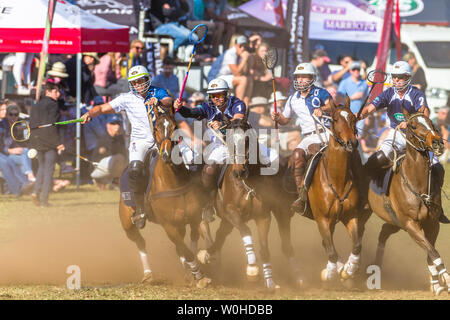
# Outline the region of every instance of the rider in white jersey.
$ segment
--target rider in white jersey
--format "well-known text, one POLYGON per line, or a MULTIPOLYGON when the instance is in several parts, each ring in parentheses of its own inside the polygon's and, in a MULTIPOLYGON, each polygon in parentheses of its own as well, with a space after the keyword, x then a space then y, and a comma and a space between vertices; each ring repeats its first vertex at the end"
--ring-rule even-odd
POLYGON ((146 157, 152 149, 157 149, 154 139, 153 134, 148 116, 148 113, 152 114, 151 108, 159 107, 170 108, 172 105, 172 99, 166 90, 164 89, 151 86, 151 77, 146 68, 139 65, 133 67, 129 70, 128 77, 130 92, 122 94, 108 103, 93 107, 91 110, 82 116, 85 120, 83 123, 89 122, 92 118, 105 113, 112 113, 125 111, 132 127, 129 149, 129 164, 128 168, 130 189, 133 193, 136 204, 136 209, 132 217, 132 221, 140 229, 145 226, 146 216, 144 205, 145 191, 146 182, 144 178, 145 174, 144 162, 146 157))

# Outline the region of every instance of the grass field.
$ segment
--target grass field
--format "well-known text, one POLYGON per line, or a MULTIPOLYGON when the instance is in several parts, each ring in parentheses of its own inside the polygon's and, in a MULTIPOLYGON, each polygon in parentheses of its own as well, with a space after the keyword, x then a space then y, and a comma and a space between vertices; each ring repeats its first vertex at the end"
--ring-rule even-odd
MULTIPOLYGON (((292 288, 287 276, 286 261, 281 251, 278 233, 274 219, 271 227, 270 244, 275 279, 282 287, 275 295, 268 295, 261 286, 249 286, 245 279, 246 258, 238 232, 234 230, 225 244, 221 257, 220 282, 208 289, 200 290, 185 282, 183 271, 173 246, 159 225, 148 224, 142 234, 146 237, 150 263, 153 271, 159 280, 156 285, 141 285, 142 268, 135 244, 128 240, 120 225, 117 206, 119 191, 100 191, 94 186, 82 186, 78 191, 73 187, 51 195, 50 200, 53 206, 46 209, 35 208, 29 197, 14 198, 10 196, 0 196, 0 299, 256 299, 448 299, 447 294, 436 298, 428 290, 428 276, 425 253, 402 231, 392 237, 387 244, 381 282, 381 290, 362 290, 366 280, 365 268, 374 258, 377 238, 382 222, 375 214, 369 220, 364 238, 362 256, 363 268, 359 285, 360 289, 334 288, 323 288, 320 279, 320 271, 325 267, 327 260, 315 222, 296 216, 292 219, 293 241, 296 254, 307 281, 307 286, 302 292, 292 288), (67 268, 73 265, 79 266, 81 271, 81 290, 66 289, 67 268)), ((445 263, 450 266, 450 226, 442 225, 436 246, 445 263)), ((336 247, 341 257, 346 260, 351 248, 349 238, 343 226, 337 225, 335 237, 336 247)), ((444 197, 444 207, 449 215, 450 201, 444 197)), ((445 191, 450 195, 450 178, 446 178, 445 191)), ((214 233, 219 223, 217 218, 211 226, 214 233)), ((251 221, 252 232, 256 235, 256 229, 251 221)))

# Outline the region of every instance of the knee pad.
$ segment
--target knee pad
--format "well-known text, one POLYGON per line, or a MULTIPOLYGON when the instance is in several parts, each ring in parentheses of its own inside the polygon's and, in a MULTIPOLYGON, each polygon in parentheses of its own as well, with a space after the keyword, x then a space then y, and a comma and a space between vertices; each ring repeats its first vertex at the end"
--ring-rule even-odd
POLYGON ((144 163, 141 161, 131 161, 128 167, 128 173, 130 185, 130 189, 135 192, 139 192, 142 187, 141 182, 144 176, 144 163))

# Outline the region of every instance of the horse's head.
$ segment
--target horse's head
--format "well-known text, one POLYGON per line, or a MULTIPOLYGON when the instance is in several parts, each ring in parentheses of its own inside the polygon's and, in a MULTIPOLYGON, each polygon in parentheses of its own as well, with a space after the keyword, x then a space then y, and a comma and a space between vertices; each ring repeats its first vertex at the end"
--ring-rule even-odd
POLYGON ((357 150, 358 145, 358 141, 356 137, 356 117, 350 109, 350 100, 348 96, 347 97, 345 105, 340 105, 339 107, 335 107, 334 102, 332 98, 329 99, 330 103, 332 119, 331 120, 332 125, 331 128, 332 134, 336 141, 348 152, 352 152, 357 150))
POLYGON ((173 107, 171 107, 167 110, 164 110, 164 112, 160 112, 157 107, 155 110, 156 119, 154 127, 154 135, 156 142, 159 146, 160 154, 162 158, 165 163, 169 163, 171 160, 171 153, 173 146, 171 138, 173 133, 176 128, 176 122, 174 118, 174 114, 173 107))
POLYGON ((236 178, 247 178, 249 173, 248 167, 249 161, 249 146, 250 142, 249 137, 251 126, 247 121, 248 117, 248 107, 244 118, 239 119, 235 119, 231 121, 225 121, 227 130, 232 130, 232 141, 234 152, 230 152, 234 158, 233 160, 232 171, 236 178))
POLYGON ((425 107, 423 107, 418 110, 418 112, 413 114, 408 113, 406 109, 402 108, 407 122, 407 134, 406 139, 416 150, 421 151, 430 151, 439 156, 443 154, 444 150, 444 144, 442 138, 439 133, 434 127, 431 121, 423 112, 425 111, 425 107))

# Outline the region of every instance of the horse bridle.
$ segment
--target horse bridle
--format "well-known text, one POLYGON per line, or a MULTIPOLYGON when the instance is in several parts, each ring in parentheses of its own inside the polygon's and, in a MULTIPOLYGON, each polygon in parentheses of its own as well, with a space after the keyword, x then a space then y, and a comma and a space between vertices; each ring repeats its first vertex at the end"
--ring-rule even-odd
MULTIPOLYGON (((407 143, 411 146, 417 151, 422 152, 426 152, 427 150, 426 140, 418 135, 411 129, 410 125, 410 121, 415 118, 420 116, 424 116, 425 118, 425 113, 416 113, 409 117, 407 121, 407 126, 406 128, 407 132, 411 133, 414 138, 419 142, 420 146, 415 145, 407 139, 406 135, 405 134, 405 139, 407 143)), ((433 125, 432 123, 432 128, 435 129, 433 125)))
MULTIPOLYGON (((330 116, 322 115, 322 118, 325 118, 330 120, 332 124, 332 130, 331 130, 324 125, 315 115, 313 115, 313 119, 317 122, 323 127, 325 131, 329 131, 328 132, 344 149, 347 147, 345 143, 342 138, 339 137, 336 133, 334 129, 334 123, 335 121, 332 116, 331 118, 330 116)), ((356 127, 355 129, 355 134, 356 132, 356 127)), ((320 134, 318 134, 319 136, 320 138, 320 134)))

